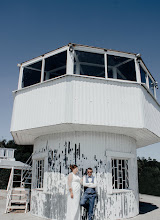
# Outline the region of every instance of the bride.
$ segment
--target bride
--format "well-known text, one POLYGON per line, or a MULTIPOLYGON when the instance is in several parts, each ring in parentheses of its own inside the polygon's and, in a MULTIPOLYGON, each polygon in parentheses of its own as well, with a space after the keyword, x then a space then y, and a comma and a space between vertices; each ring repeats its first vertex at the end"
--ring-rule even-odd
POLYGON ((67 213, 66 220, 80 220, 80 188, 81 190, 80 180, 81 180, 79 176, 77 175, 78 169, 77 165, 70 165, 70 168, 72 172, 68 175, 68 186, 69 190, 67 200, 67 213))

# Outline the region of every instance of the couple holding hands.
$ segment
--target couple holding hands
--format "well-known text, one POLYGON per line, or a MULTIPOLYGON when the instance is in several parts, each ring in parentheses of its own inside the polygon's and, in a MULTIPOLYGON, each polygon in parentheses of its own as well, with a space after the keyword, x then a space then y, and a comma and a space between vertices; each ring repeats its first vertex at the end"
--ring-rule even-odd
POLYGON ((69 174, 68 179, 68 185, 69 191, 67 201, 67 216, 66 220, 80 220, 80 205, 84 207, 87 210, 88 214, 88 220, 92 220, 93 218, 93 213, 94 203, 97 195, 96 192, 96 187, 97 185, 95 176, 92 175, 93 171, 92 168, 88 168, 87 170, 87 174, 82 177, 84 178, 81 178, 77 175, 78 169, 77 165, 71 165, 70 168, 72 172, 69 174), (81 198, 81 185, 83 185, 84 189, 84 192, 81 198))

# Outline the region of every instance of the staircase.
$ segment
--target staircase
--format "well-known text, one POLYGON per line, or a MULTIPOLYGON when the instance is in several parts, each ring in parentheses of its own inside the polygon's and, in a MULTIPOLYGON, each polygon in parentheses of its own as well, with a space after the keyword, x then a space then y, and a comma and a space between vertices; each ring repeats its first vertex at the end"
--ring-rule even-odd
POLYGON ((6 208, 5 213, 7 213, 14 210, 24 210, 25 214, 28 210, 30 201, 30 192, 32 181, 32 154, 29 159, 27 161, 25 166, 20 169, 12 168, 8 184, 7 191, 8 191, 6 204, 6 208))
POLYGON ((16 187, 18 188, 13 188, 11 192, 11 197, 7 206, 6 213, 14 210, 24 210, 25 214, 26 213, 28 209, 29 199, 29 189, 26 189, 22 187, 16 187))

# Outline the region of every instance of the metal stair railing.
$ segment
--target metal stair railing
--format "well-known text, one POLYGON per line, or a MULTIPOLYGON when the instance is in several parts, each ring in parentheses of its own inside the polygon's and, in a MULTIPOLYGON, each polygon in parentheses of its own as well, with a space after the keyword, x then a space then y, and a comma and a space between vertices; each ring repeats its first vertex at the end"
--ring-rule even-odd
MULTIPOLYGON (((21 168, 16 169, 13 167, 12 167, 9 180, 7 188, 8 193, 7 194, 6 206, 5 213, 9 212, 9 207, 11 207, 12 196, 12 192, 14 188, 12 187, 14 187, 14 183, 20 183, 20 187, 25 187, 25 184, 30 184, 31 186, 32 180, 32 157, 33 153, 28 159, 26 162, 26 164, 20 169, 21 168), (21 176, 21 179, 19 180, 14 180, 14 176, 21 176), (21 174, 15 173, 15 170, 21 170, 21 174), (31 179, 31 182, 29 183, 27 183, 26 179, 31 179)), ((27 211, 27 209, 29 201, 29 195, 28 193, 28 197, 26 201, 25 214, 27 211)))
POLYGON ((22 169, 21 182, 21 188, 23 185, 24 187, 26 183, 27 184, 31 185, 31 181, 30 183, 26 181, 28 180, 26 179, 31 179, 32 181, 32 155, 34 154, 31 154, 31 155, 26 162, 26 163, 28 166, 29 167, 24 166, 22 169))
POLYGON ((11 199, 11 195, 13 186, 13 180, 14 172, 14 168, 12 167, 9 180, 7 188, 7 193, 8 191, 7 196, 6 206, 5 213, 7 213, 9 204, 10 204, 11 199))

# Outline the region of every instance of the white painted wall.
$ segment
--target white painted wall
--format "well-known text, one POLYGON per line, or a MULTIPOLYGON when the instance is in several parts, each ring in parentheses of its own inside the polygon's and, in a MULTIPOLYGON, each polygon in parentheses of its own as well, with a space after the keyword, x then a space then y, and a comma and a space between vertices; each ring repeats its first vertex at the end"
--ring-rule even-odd
POLYGON ((67 204, 67 184, 68 168, 70 164, 75 164, 75 145, 77 150, 76 162, 79 168, 79 175, 82 176, 82 169, 92 167, 97 176, 98 188, 97 186, 98 196, 98 201, 95 212, 95 220, 125 218, 134 216, 138 214, 138 190, 137 169, 136 146, 136 142, 133 138, 123 135, 92 132, 69 132, 65 133, 42 136, 35 140, 33 160, 45 158, 45 161, 44 190, 39 190, 35 189, 35 167, 33 167, 33 177, 32 200, 31 202, 32 206, 32 213, 42 217, 46 217, 58 220, 65 220, 67 204), (116 191, 112 190, 111 160, 112 154, 116 157, 123 158, 127 156, 129 160, 129 174, 130 186, 129 190, 122 190, 116 191), (50 165, 48 168, 48 150, 56 151, 56 160, 53 159, 53 165, 52 169, 50 165), (72 150, 68 152, 68 147, 72 150), (61 167, 61 173, 60 170, 60 165, 61 167))
MULTIPOLYGON (((95 126, 100 126, 97 130, 106 131, 113 133, 121 133, 126 134, 127 131, 122 129, 133 129, 127 134, 139 141, 138 146, 142 146, 160 141, 160 107, 151 95, 147 91, 144 87, 139 84, 121 81, 117 81, 78 76, 73 75, 69 76, 65 75, 65 76, 20 90, 15 93, 14 104, 11 127, 11 131, 14 138, 18 144, 33 144, 35 138, 42 135, 64 131, 73 130, 70 125, 87 125, 96 130, 95 126)), ((76 129, 84 130, 84 128, 77 127, 76 129)))
POLYGON ((146 128, 158 136, 160 136, 160 107, 154 100, 151 95, 150 96, 144 87, 142 87, 142 91, 144 91, 141 93, 142 97, 142 107, 144 122, 144 127, 146 128))

